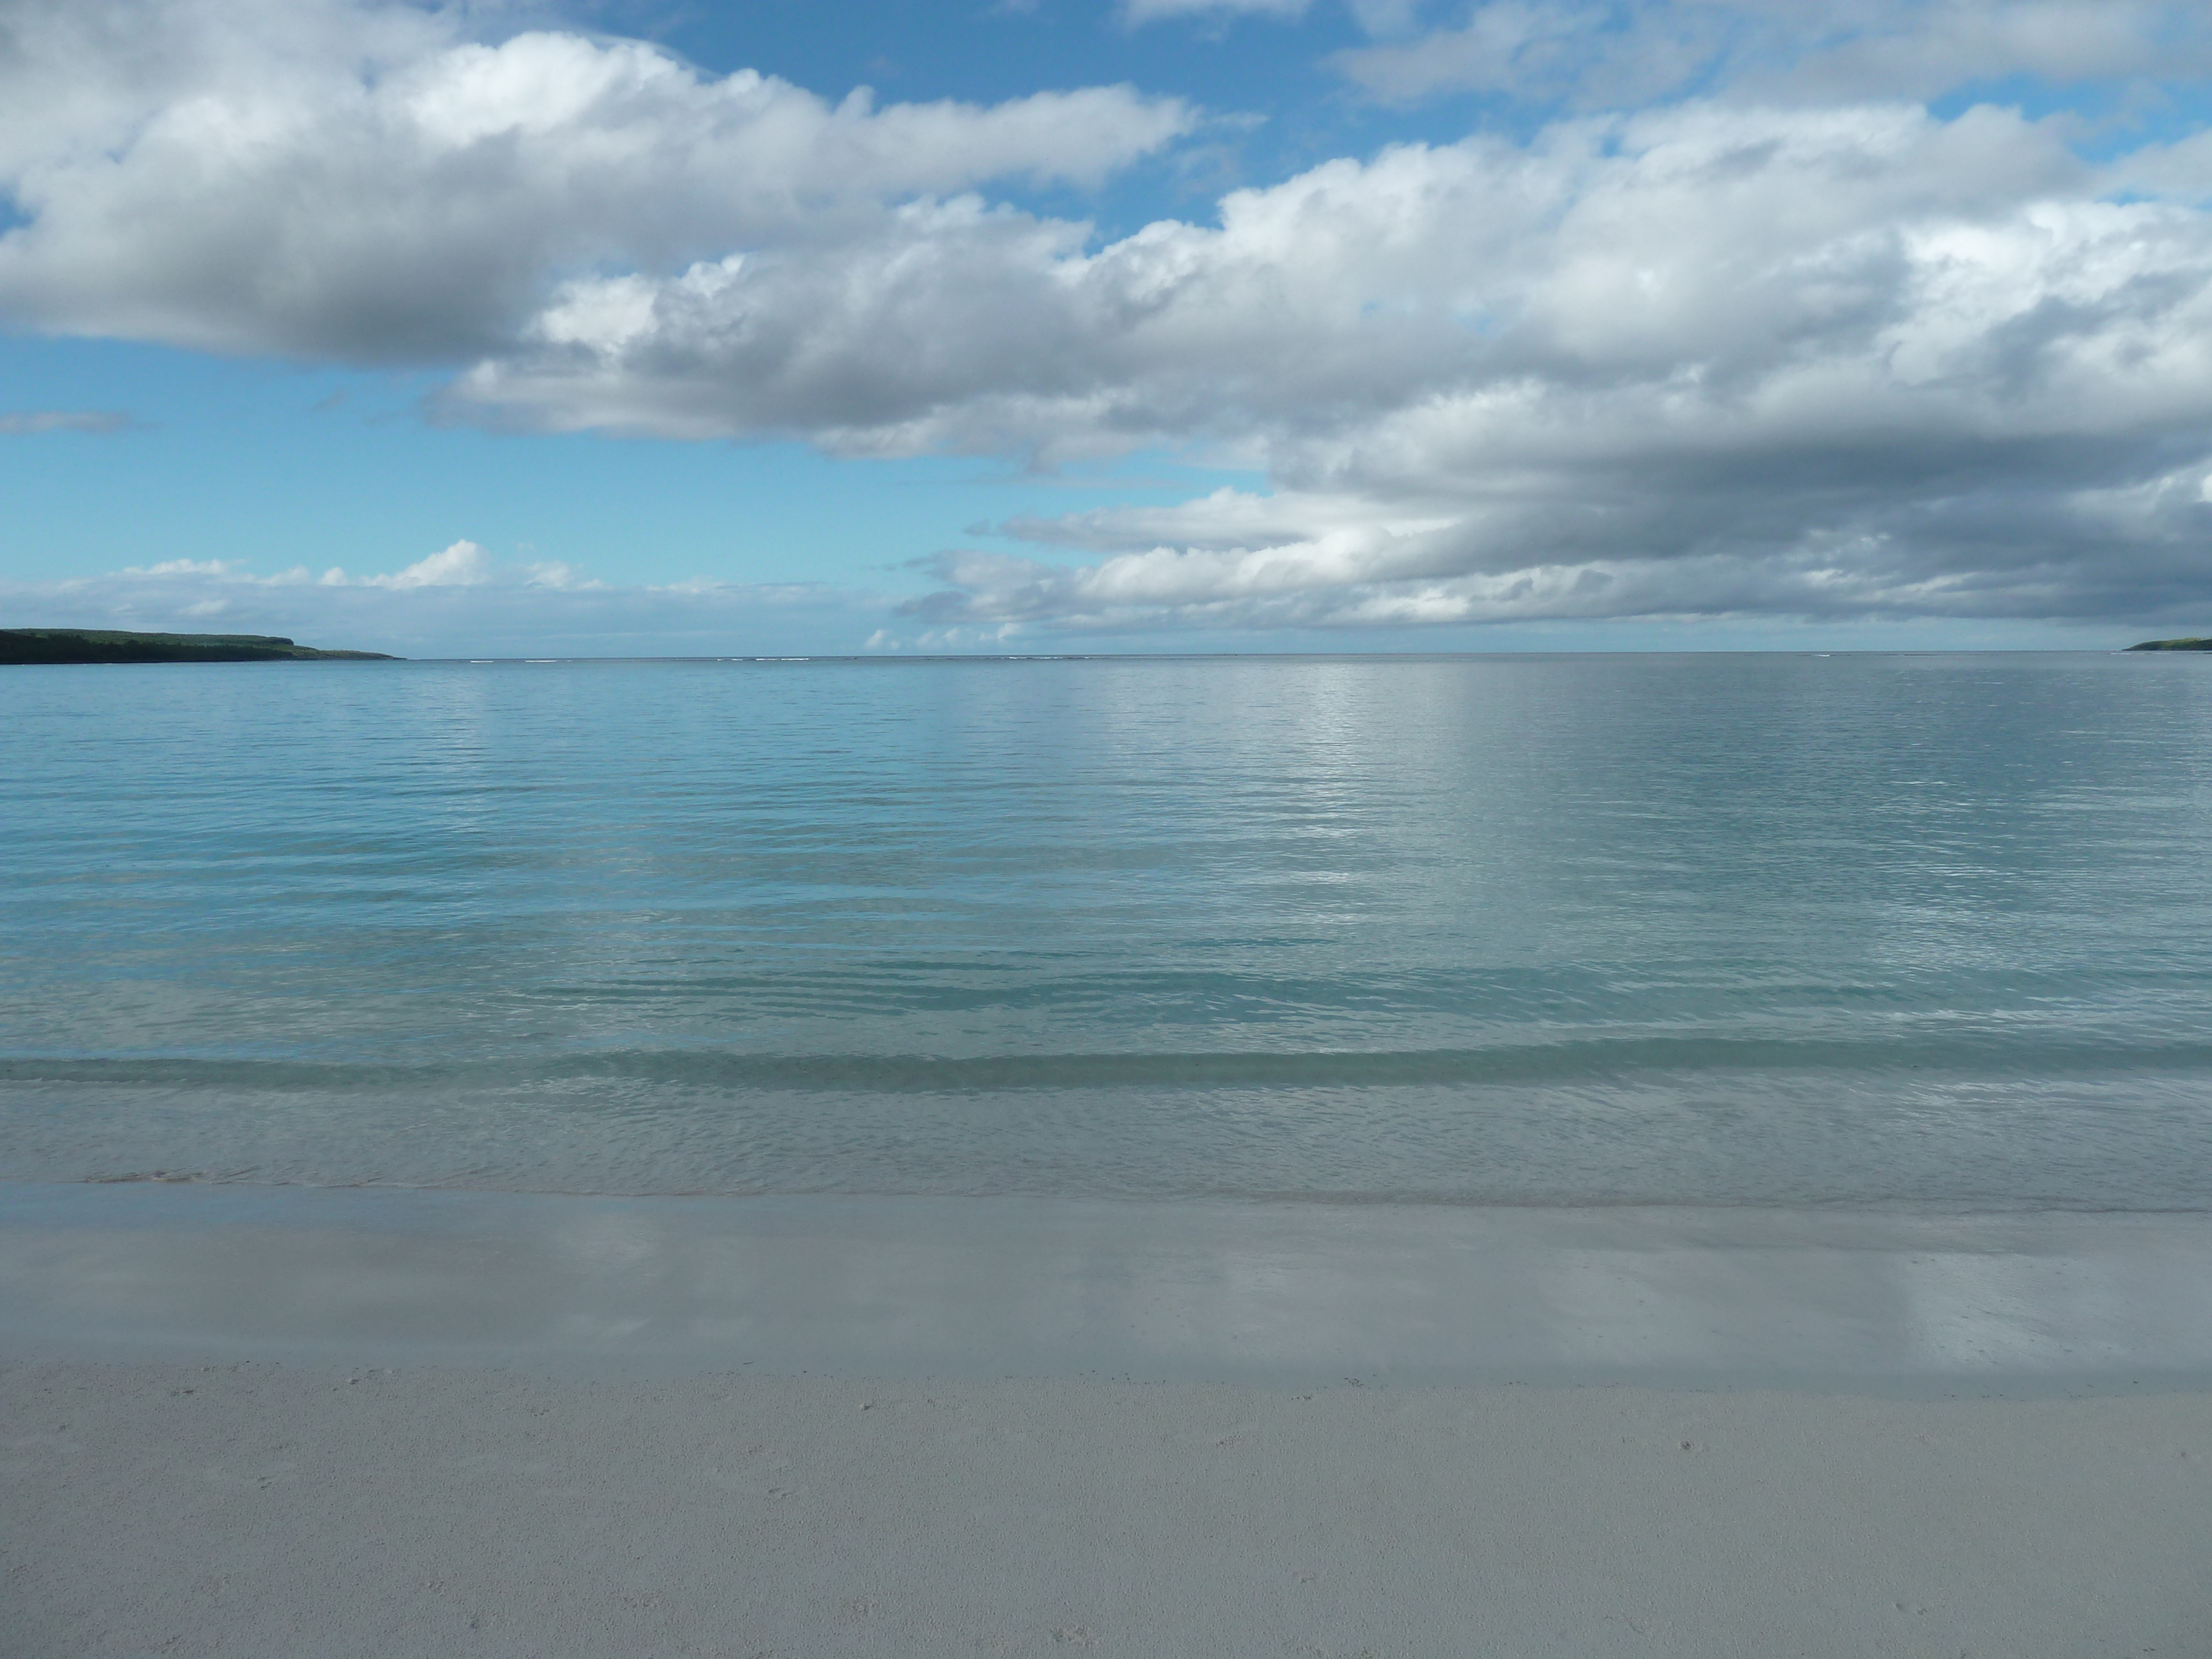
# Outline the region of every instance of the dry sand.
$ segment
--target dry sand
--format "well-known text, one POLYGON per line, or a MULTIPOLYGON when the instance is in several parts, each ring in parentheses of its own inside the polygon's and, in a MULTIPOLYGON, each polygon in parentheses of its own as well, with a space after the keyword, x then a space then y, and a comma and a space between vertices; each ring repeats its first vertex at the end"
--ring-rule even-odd
POLYGON ((1966 1401, 1562 1387, 1261 1389, 1075 1381, 910 1382, 744 1376, 584 1383, 475 1370, 348 1372, 293 1367, 15 1364, 0 1371, 5 1457, 0 1650, 15 1659, 82 1655, 365 1656, 1930 1656, 2028 1659, 2212 1653, 2212 1395, 1966 1401))

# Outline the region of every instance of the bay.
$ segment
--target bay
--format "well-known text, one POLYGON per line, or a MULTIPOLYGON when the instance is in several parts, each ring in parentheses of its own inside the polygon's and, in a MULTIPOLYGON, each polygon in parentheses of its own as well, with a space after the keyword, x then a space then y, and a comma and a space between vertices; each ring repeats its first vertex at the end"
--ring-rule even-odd
POLYGON ((71 1181, 161 1178, 593 1192, 1009 1194, 1429 1201, 2197 1210, 2212 1200, 2212 660, 2103 654, 1698 655, 210 665, 13 669, 0 678, 0 1178, 71 1181))

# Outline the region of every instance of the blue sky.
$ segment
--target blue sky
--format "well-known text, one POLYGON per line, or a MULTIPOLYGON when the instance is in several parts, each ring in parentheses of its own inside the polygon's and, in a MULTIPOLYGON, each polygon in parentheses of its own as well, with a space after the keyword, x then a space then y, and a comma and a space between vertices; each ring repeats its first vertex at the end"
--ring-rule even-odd
POLYGON ((746 4, 407 5, 312 0, 0 0, 0 623, 240 629, 416 653, 2105 645, 2212 628, 2212 26, 2192 7, 2118 3, 1335 3, 746 4))

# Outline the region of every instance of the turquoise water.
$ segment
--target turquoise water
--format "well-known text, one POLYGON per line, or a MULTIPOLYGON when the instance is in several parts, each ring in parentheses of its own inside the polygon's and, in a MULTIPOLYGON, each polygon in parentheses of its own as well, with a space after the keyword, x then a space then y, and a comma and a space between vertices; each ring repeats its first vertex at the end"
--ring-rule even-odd
POLYGON ((866 1192, 2005 1207, 2212 1208, 2212 658, 1997 654, 190 665, 15 669, 0 673, 0 1179, 141 1176, 634 1193, 866 1192))

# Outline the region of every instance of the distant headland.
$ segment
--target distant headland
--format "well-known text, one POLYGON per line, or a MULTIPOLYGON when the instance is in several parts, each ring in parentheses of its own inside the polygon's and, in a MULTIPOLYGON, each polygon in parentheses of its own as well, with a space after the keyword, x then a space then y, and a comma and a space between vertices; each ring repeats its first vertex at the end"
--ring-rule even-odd
POLYGON ((234 662, 270 660, 401 660, 381 653, 305 647, 285 637, 248 635, 177 634, 65 629, 0 629, 0 665, 52 664, 108 664, 199 661, 234 662))
POLYGON ((2124 648, 2130 651, 2212 651, 2212 638, 2199 638, 2191 637, 2144 641, 2124 648))

